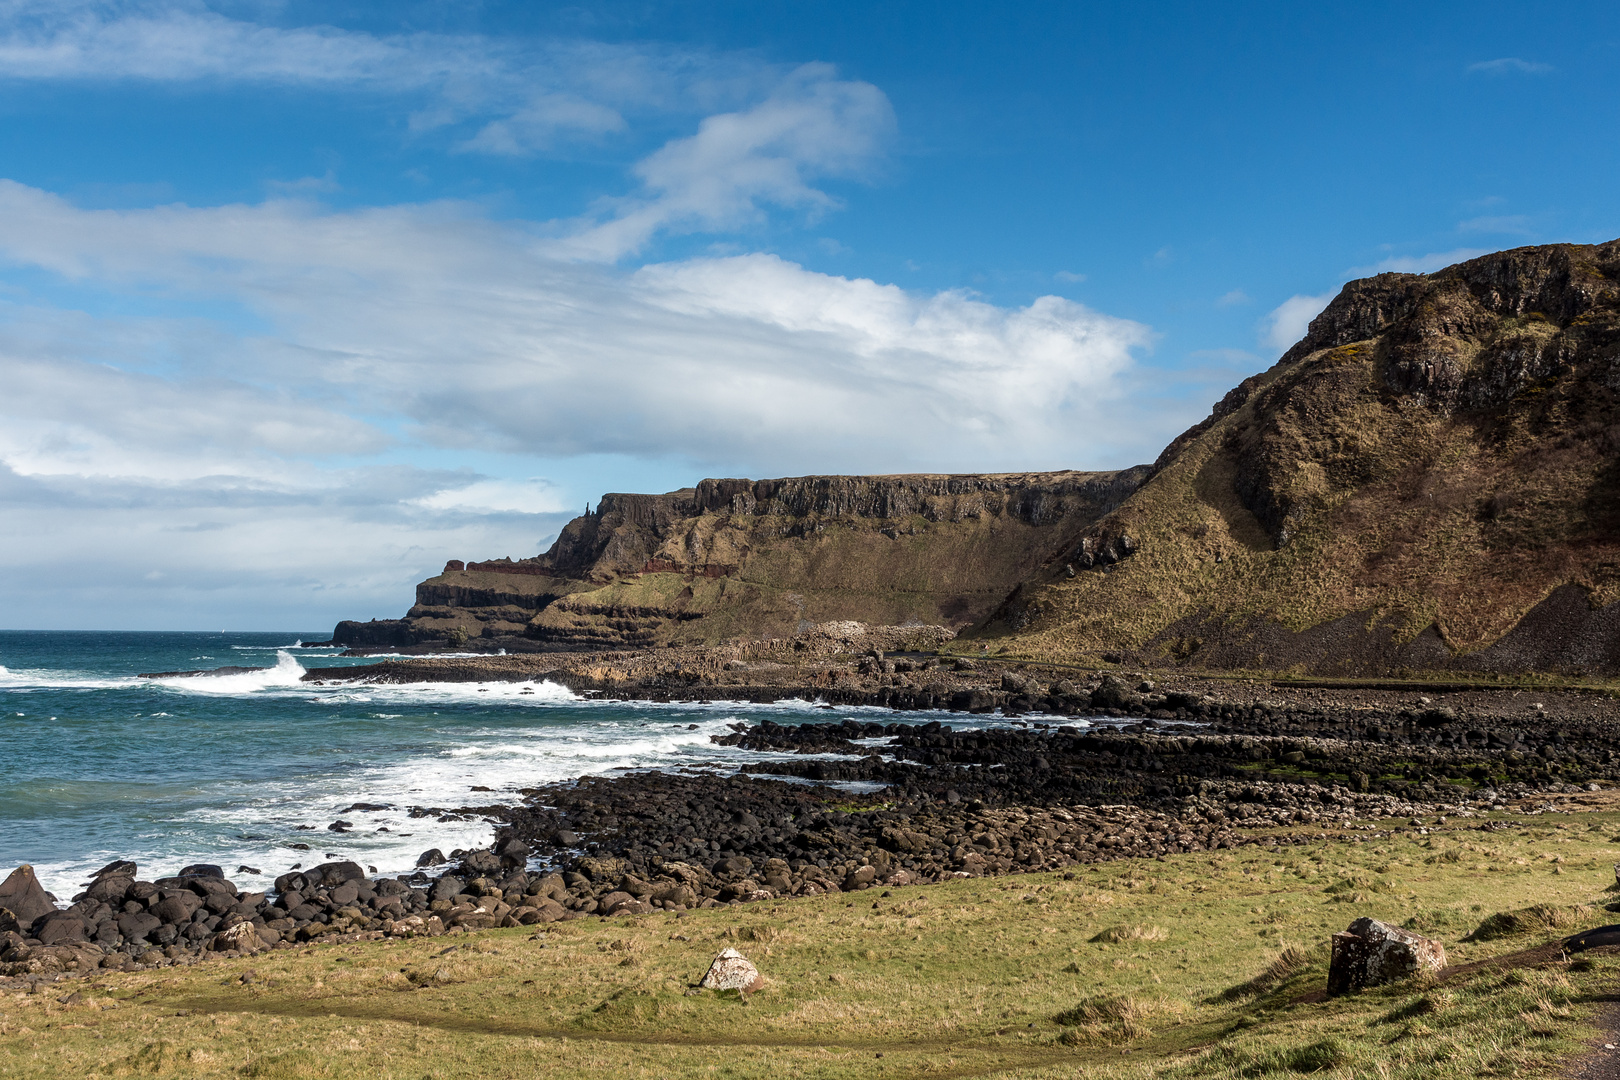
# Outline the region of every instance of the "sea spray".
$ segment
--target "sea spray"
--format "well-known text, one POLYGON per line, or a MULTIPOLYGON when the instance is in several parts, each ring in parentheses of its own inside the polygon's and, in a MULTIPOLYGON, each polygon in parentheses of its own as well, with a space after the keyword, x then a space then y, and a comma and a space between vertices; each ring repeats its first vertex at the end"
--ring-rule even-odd
MULTIPOLYGON (((725 771, 769 757, 711 743, 734 723, 767 718, 783 723, 892 715, 876 709, 823 710, 810 702, 652 704, 585 699, 552 682, 437 684, 318 684, 301 680, 306 671, 373 663, 374 659, 285 652, 288 641, 316 638, 289 634, 90 634, 0 632, 0 731, 9 755, 0 783, 0 871, 31 861, 52 892, 71 897, 89 873, 115 858, 135 858, 143 876, 162 876, 196 861, 217 863, 241 880, 238 865, 259 869, 265 878, 332 857, 351 859, 389 874, 410 871, 421 851, 485 845, 494 827, 480 816, 443 813, 462 807, 519 802, 522 787, 637 769, 725 771), (194 669, 200 655, 230 659, 252 649, 275 655, 275 665, 246 673, 151 680, 135 677, 142 671, 194 669), (412 807, 440 809, 414 818, 412 807)), ((923 722, 944 717, 917 712, 904 719, 923 722)), ((990 721, 953 716, 956 726, 990 721)))

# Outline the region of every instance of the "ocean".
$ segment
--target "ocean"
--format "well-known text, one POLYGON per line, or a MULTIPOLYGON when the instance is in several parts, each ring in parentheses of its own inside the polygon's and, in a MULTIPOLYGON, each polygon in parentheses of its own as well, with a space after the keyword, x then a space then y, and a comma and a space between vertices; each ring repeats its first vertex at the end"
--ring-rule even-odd
POLYGON ((296 633, 0 632, 0 877, 20 863, 32 863, 47 888, 66 900, 91 871, 118 857, 135 860, 148 881, 196 862, 217 863, 236 880, 253 881, 237 868, 258 868, 266 881, 298 865, 349 858, 384 874, 407 873, 424 850, 487 845, 493 832, 487 822, 408 817, 411 805, 453 807, 517 801, 519 788, 628 769, 732 769, 770 756, 714 745, 709 737, 740 721, 825 722, 846 716, 886 722, 943 719, 957 727, 994 724, 987 718, 849 707, 830 712, 813 702, 652 704, 585 700, 550 682, 317 687, 299 681, 306 670, 376 662, 303 647, 296 633), (264 669, 239 675, 151 680, 137 677, 144 672, 218 668, 227 665, 264 669), (356 803, 383 805, 385 810, 349 810, 356 803), (339 819, 353 824, 348 832, 328 830, 339 819))

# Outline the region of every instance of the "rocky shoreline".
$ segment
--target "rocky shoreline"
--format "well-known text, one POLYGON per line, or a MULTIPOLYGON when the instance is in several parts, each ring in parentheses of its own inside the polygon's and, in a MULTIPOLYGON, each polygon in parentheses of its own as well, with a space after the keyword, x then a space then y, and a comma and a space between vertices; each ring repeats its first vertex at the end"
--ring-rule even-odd
POLYGON ((874 650, 777 666, 774 680, 758 679, 770 661, 683 650, 592 657, 538 671, 533 656, 427 660, 309 672, 311 681, 552 679, 583 692, 623 698, 774 700, 812 694, 826 701, 981 713, 968 729, 941 720, 737 725, 714 741, 762 756, 733 773, 697 769, 635 773, 527 789, 517 804, 411 808, 413 818, 482 816, 496 825, 496 844, 484 851, 424 852, 415 873, 379 878, 354 862, 335 862, 283 875, 263 892, 240 888, 217 866, 197 865, 157 882, 140 880, 133 862, 110 863, 61 911, 25 867, 0 886, 0 977, 35 981, 98 969, 162 966, 310 943, 438 934, 596 916, 631 915, 1029 871, 1081 871, 1091 863, 1251 845, 1386 837, 1391 830, 1490 828, 1490 811, 1544 806, 1620 784, 1620 729, 1607 698, 1569 693, 1519 694, 1482 688, 1417 696, 1408 691, 1343 691, 1220 683, 1174 682, 926 656, 893 656, 874 650))

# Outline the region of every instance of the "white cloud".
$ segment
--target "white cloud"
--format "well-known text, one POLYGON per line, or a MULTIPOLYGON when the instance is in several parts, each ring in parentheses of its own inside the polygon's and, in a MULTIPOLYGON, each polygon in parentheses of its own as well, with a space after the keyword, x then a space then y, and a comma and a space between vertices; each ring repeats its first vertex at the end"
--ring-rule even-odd
POLYGON ((759 100, 786 70, 747 54, 718 55, 653 45, 418 32, 382 35, 330 26, 279 26, 228 17, 197 3, 14 0, 0 5, 0 81, 155 82, 168 85, 226 83, 350 89, 404 97, 411 131, 421 134, 471 121, 477 128, 452 143, 457 149, 506 155, 532 154, 571 137, 594 138, 627 130, 626 113, 698 115, 759 100))
POLYGON ((1526 215, 1495 215, 1471 218, 1458 223, 1457 228, 1459 232, 1470 232, 1505 235, 1529 236, 1534 234, 1526 215))
POLYGON ((1216 307, 1225 307, 1243 305, 1252 302, 1251 298, 1241 289, 1234 289, 1224 294, 1215 301, 1216 307))
POLYGON ((1495 76, 1513 74, 1546 74, 1555 70, 1552 66, 1544 63, 1527 61, 1517 57, 1506 57, 1470 64, 1465 70, 1471 73, 1480 73, 1495 76))
POLYGON ((567 509, 555 484, 543 478, 532 478, 525 480, 480 480, 448 486, 427 496, 413 500, 414 504, 430 509, 463 511, 479 514, 502 513, 562 513, 567 509))
POLYGON ((1352 278, 1386 272, 1427 274, 1489 253, 1490 249, 1459 248, 1444 252, 1437 252, 1414 256, 1395 256, 1387 258, 1372 266, 1353 268, 1346 273, 1352 278))
POLYGON ((1076 284, 1085 282, 1087 278, 1086 274, 1073 272, 1065 270, 1057 272, 1053 275, 1056 280, 1070 284, 1076 284))
POLYGON ((1148 329, 1051 295, 1008 308, 959 292, 919 294, 874 281, 823 275, 767 254, 684 260, 626 270, 556 259, 542 228, 487 219, 471 206, 444 203, 339 212, 287 199, 247 205, 87 211, 42 190, 0 181, 0 262, 54 275, 96 303, 157 296, 247 314, 243 321, 107 317, 44 307, 6 309, 0 348, 0 495, 8 509, 0 529, 0 572, 7 580, 60 581, 76 561, 94 562, 96 596, 133 614, 154 597, 140 576, 161 570, 168 619, 251 596, 339 615, 397 614, 410 580, 453 558, 532 554, 563 519, 563 493, 542 481, 366 463, 413 452, 498 451, 525 459, 618 454, 637 461, 683 459, 702 471, 780 475, 826 472, 976 471, 1093 466, 1111 457, 1151 455, 1156 437, 1123 400, 1148 329))
POLYGON ((567 133, 599 135, 626 130, 626 120, 618 110, 568 94, 542 93, 509 117, 488 123, 475 136, 461 144, 461 149, 515 156, 527 155, 547 146, 560 135, 567 133))
POLYGON ((231 479, 167 484, 128 476, 104 480, 70 476, 19 477, 0 462, 0 577, 7 585, 7 606, 2 625, 14 628, 202 628, 328 630, 340 618, 397 617, 409 603, 412 584, 441 567, 446 559, 531 555, 570 515, 472 513, 419 506, 410 496, 447 483, 447 478, 409 469, 374 468, 327 472, 313 489, 291 476, 279 485, 247 488, 231 479))
MULTIPOLYGON (((276 327, 274 333, 236 339, 209 359, 209 378, 304 387, 310 402, 341 402, 342 414, 307 407, 309 416, 402 415, 433 443, 552 455, 597 452, 641 454, 684 453, 701 460, 826 470, 884 467, 980 468, 1062 462, 1114 437, 1104 403, 1149 336, 1146 328, 1053 296, 1010 310, 953 292, 918 297, 891 285, 814 273, 770 255, 748 255, 650 266, 631 274, 550 259, 528 228, 480 219, 468 207, 439 204, 337 213, 302 203, 85 211, 36 189, 0 182, 0 258, 57 272, 89 288, 178 290, 240 302, 276 327)), ((322 437, 291 427, 278 449, 380 437, 363 425, 335 426, 322 437)), ((220 411, 219 428, 270 446, 279 428, 238 424, 220 411)))
POLYGON ((1262 344, 1279 351, 1285 351, 1304 336, 1312 319, 1323 310, 1337 293, 1329 292, 1317 296, 1297 295, 1291 297, 1274 309, 1262 320, 1260 339, 1262 344))
POLYGON ((824 64, 808 64, 794 71, 765 101, 746 110, 707 117, 693 136, 670 142, 634 167, 644 189, 638 197, 603 203, 604 220, 586 226, 553 247, 554 253, 579 258, 614 259, 639 249, 656 231, 730 230, 760 219, 763 205, 826 210, 837 202, 810 183, 813 179, 864 174, 895 126, 888 99, 871 84, 836 79, 835 70, 824 64))
POLYGON ((174 83, 208 79, 229 81, 310 84, 367 83, 390 88, 415 87, 451 79, 461 81, 494 75, 503 65, 503 57, 478 38, 420 34, 383 37, 326 26, 280 27, 229 18, 196 4, 51 2, 9 4, 0 12, 0 77, 27 80, 144 80, 174 83))

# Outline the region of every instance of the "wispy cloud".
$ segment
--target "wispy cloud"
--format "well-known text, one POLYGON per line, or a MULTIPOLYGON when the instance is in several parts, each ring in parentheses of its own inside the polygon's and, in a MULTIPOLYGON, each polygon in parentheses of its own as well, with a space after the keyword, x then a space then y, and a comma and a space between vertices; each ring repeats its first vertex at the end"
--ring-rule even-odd
POLYGON ((1244 305, 1253 301, 1242 289, 1234 289, 1219 297, 1215 302, 1216 307, 1226 307, 1244 305))
POLYGON ((1552 66, 1544 63, 1528 61, 1518 57, 1505 57, 1469 64, 1465 70, 1470 73, 1478 73, 1495 76, 1518 74, 1540 75, 1550 73, 1555 70, 1552 66))
POLYGON ((15 0, 0 6, 0 80, 241 84, 342 88, 399 97, 414 133, 455 130, 454 149, 503 155, 532 155, 574 138, 594 139, 628 130, 630 114, 704 114, 758 100, 787 70, 745 54, 719 55, 652 45, 419 33, 380 35, 328 26, 276 26, 229 17, 199 4, 15 0))
POLYGON ((1490 249, 1458 248, 1444 252, 1436 252, 1419 255, 1391 256, 1371 266, 1351 268, 1346 275, 1353 278, 1386 272, 1413 273, 1428 273, 1487 254, 1490 249))
POLYGON ((1457 228, 1459 232, 1523 236, 1533 235, 1529 217, 1523 215, 1498 215, 1476 217, 1459 222, 1457 228))
MULTIPOLYGON (((681 452, 699 460, 751 459, 781 467, 944 466, 1064 457, 1079 450, 1073 422, 1082 415, 1108 429, 1101 402, 1150 337, 1146 328, 1050 295, 1021 308, 1000 308, 955 291, 918 296, 889 285, 816 273, 768 254, 689 260, 624 273, 553 260, 525 226, 481 220, 470 207, 441 204, 331 213, 304 203, 88 212, 39 190, 0 182, 0 251, 6 258, 114 291, 156 288, 231 298, 259 314, 276 332, 188 351, 206 359, 208 378, 189 387, 223 402, 253 386, 266 422, 245 424, 224 407, 196 411, 220 433, 175 436, 177 443, 232 438, 278 452, 354 453, 382 436, 346 416, 402 414, 431 442, 543 454, 681 452), (284 384, 307 388, 284 422, 269 407, 284 384), (910 402, 904 420, 893 415, 895 395, 910 402), (608 400, 617 423, 599 422, 608 400)), ((140 443, 173 427, 160 409, 143 406, 121 421, 113 403, 130 398, 145 376, 108 374, 105 411, 69 407, 73 370, 58 368, 59 422, 99 416, 96 424, 149 423, 153 434, 123 433, 140 443)), ((100 346, 59 329, 53 348, 92 353, 100 346)), ((176 331, 149 324, 104 332, 164 337, 176 331)), ((33 413, 32 398, 8 394, 8 403, 33 413)))
POLYGON ((552 246, 556 254, 577 258, 614 259, 639 249, 658 231, 730 230, 758 219, 766 205, 820 211, 834 208, 838 202, 812 183, 820 178, 859 176, 871 166, 894 127, 894 115, 885 95, 869 83, 841 80, 828 64, 807 64, 793 72, 761 103, 743 111, 710 116, 702 121, 696 134, 670 142, 633 167, 643 189, 636 197, 603 201, 598 217, 552 246))
POLYGON ((1311 322, 1331 301, 1336 292, 1330 292, 1318 295, 1294 295, 1267 314, 1260 324, 1260 342, 1273 350, 1285 351, 1304 336, 1311 322))

